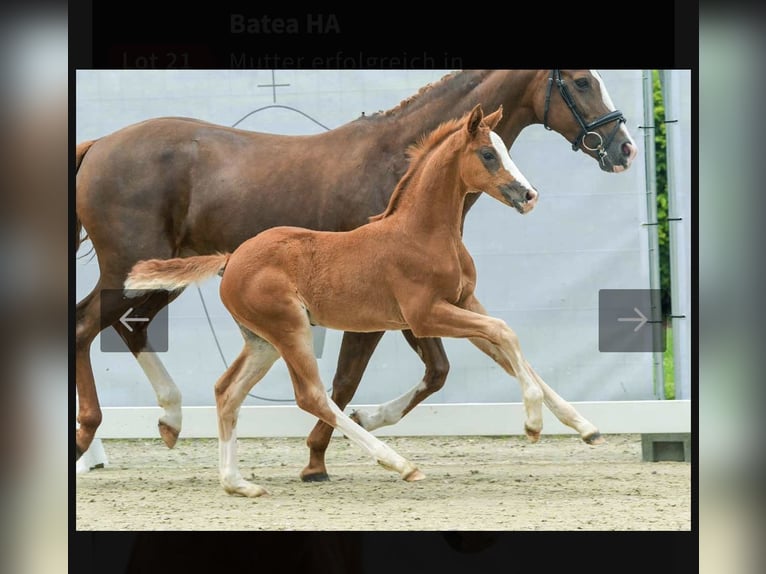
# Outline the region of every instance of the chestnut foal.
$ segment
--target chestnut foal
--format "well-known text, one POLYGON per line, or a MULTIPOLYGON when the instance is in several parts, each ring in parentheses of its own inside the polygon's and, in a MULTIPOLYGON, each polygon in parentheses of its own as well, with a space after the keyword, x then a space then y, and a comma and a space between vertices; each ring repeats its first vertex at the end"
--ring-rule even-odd
POLYGON ((240 326, 246 343, 240 355, 215 384, 219 430, 220 481, 226 492, 252 497, 263 495, 266 489, 245 480, 238 469, 236 434, 237 413, 246 395, 281 355, 288 367, 298 406, 343 433, 387 469, 397 471, 406 482, 425 478, 418 468, 350 418, 327 396, 320 377, 312 343, 311 324, 354 333, 410 329, 416 337, 467 338, 520 382, 526 415, 525 430, 532 442, 540 439, 543 399, 555 415, 591 442, 599 439, 598 430, 541 380, 522 355, 516 334, 500 319, 489 317, 475 296, 476 269, 461 237, 463 203, 468 192, 483 192, 523 214, 533 210, 538 195, 511 160, 501 138, 492 131, 502 115, 502 108, 485 117, 480 104, 460 119, 443 123, 409 150, 410 166, 397 186, 385 211, 365 225, 348 232, 322 232, 293 227, 274 227, 246 241, 232 253, 165 260, 150 260, 136 263, 124 284, 136 296, 152 289, 177 290, 222 272, 221 300, 240 326))

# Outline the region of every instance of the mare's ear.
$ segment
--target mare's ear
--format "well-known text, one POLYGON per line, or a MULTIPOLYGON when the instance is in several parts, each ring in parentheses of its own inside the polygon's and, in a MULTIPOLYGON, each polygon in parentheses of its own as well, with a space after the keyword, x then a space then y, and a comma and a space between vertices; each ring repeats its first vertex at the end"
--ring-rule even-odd
POLYGON ((467 130, 470 136, 474 136, 477 132, 478 128, 482 121, 483 117, 483 112, 481 104, 477 104, 470 113, 467 124, 467 130))
POLYGON ((494 129, 502 117, 503 108, 501 104, 498 109, 494 112, 484 117, 484 122, 489 126, 490 130, 494 130, 494 129))

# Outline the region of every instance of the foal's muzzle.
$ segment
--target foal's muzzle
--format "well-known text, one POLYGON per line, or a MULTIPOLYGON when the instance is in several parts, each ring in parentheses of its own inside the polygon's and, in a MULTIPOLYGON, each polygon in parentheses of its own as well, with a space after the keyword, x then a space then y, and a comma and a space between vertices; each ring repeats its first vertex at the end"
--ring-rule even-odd
POLYGON ((538 194, 536 190, 519 184, 514 184, 501 187, 501 192, 507 203, 514 207, 520 214, 525 214, 530 212, 535 206, 537 202, 538 194))

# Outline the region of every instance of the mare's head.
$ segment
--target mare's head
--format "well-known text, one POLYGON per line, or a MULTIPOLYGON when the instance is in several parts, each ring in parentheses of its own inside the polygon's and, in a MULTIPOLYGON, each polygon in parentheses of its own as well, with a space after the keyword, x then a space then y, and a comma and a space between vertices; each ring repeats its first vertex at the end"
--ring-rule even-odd
POLYGON ((615 106, 600 75, 594 70, 556 70, 540 77, 535 90, 535 109, 546 129, 552 129, 560 133, 572 143, 573 151, 579 149, 598 160, 602 170, 608 172, 620 172, 628 169, 638 153, 638 149, 625 125, 625 118, 615 106))
POLYGON ((480 103, 466 117, 461 131, 466 141, 461 161, 460 175, 469 192, 483 192, 508 205, 513 207, 522 214, 530 212, 536 205, 538 194, 511 159, 509 153, 502 140, 493 130, 502 116, 502 106, 491 114, 484 116, 480 103))

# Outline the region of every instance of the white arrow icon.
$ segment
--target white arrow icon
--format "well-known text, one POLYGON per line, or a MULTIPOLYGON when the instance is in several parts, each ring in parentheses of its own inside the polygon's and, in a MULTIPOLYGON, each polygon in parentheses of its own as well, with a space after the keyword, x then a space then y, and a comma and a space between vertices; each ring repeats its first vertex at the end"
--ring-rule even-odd
POLYGON ((131 307, 120 317, 119 321, 131 332, 133 332, 133 329, 129 322, 148 322, 150 318, 128 318, 129 314, 135 309, 131 307))
POLYGON ((634 307, 634 311, 638 314, 638 317, 624 317, 616 319, 621 322, 639 322, 633 330, 636 333, 648 320, 646 317, 638 308, 634 307))

